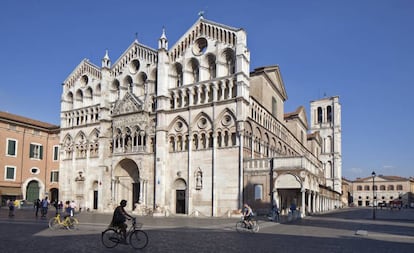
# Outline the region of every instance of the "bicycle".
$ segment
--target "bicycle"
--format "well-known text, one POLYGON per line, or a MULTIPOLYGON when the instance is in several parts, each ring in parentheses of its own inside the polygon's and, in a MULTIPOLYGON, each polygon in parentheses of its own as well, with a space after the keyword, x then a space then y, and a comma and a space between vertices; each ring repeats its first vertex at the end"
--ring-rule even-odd
POLYGON ((69 230, 74 229, 76 229, 79 223, 77 219, 73 217, 69 216, 66 216, 62 221, 60 214, 56 214, 56 216, 50 219, 48 223, 49 227, 51 230, 55 230, 58 228, 65 228, 69 230))
POLYGON ((148 243, 148 238, 147 233, 141 230, 142 224, 136 222, 136 218, 132 218, 132 225, 129 229, 126 234, 126 238, 124 239, 120 228, 115 227, 111 227, 102 232, 101 239, 104 246, 108 248, 112 248, 116 247, 119 243, 124 242, 127 244, 131 245, 132 248, 137 249, 142 249, 146 247, 148 243))
POLYGON ((236 223, 236 231, 239 232, 251 232, 256 233, 258 232, 260 228, 258 223, 256 220, 252 219, 250 221, 251 225, 247 223, 248 222, 244 220, 244 216, 241 216, 241 220, 236 223))

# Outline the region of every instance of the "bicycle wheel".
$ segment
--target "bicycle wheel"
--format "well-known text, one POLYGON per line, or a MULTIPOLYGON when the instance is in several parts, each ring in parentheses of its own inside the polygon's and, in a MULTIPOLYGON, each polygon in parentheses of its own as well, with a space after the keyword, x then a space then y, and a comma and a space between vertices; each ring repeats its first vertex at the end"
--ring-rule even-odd
POLYGON ((58 220, 54 217, 50 219, 48 224, 50 229, 53 230, 55 230, 60 226, 58 220))
POLYGON ((242 221, 238 221, 236 224, 236 231, 239 232, 244 232, 247 228, 246 229, 246 224, 242 221))
POLYGON ((72 217, 70 217, 67 222, 68 224, 68 229, 73 230, 73 229, 77 229, 78 227, 79 222, 78 221, 76 218, 72 217))
POLYGON ((252 231, 255 233, 257 233, 258 232, 260 228, 258 222, 256 221, 252 221, 252 225, 253 223, 252 227, 252 231))
POLYGON ((129 237, 129 242, 131 246, 135 249, 142 249, 146 247, 148 243, 148 238, 147 233, 141 230, 136 230, 132 232, 129 237))
POLYGON ((119 242, 120 244, 120 234, 117 233, 116 230, 112 229, 108 229, 103 232, 102 231, 101 240, 103 245, 108 248, 113 248, 118 245, 119 242))

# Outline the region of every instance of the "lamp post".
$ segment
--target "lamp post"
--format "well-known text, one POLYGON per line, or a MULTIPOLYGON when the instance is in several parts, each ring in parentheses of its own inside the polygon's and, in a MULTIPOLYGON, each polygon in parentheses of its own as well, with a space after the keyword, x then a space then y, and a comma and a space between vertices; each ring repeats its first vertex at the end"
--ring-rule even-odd
POLYGON ((376 218, 375 209, 375 186, 374 188, 375 184, 375 178, 376 174, 374 170, 372 173, 372 178, 373 186, 372 184, 373 198, 373 220, 377 219, 376 218))

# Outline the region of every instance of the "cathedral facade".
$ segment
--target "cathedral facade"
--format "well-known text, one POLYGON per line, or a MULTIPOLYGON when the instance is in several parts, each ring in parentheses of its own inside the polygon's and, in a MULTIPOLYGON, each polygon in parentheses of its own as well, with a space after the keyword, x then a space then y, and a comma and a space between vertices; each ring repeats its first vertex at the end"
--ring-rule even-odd
POLYGON ((200 17, 170 49, 164 29, 158 41, 158 49, 146 46, 135 40, 113 64, 107 51, 99 67, 85 59, 73 71, 62 84, 61 109, 60 200, 75 200, 83 210, 111 211, 123 199, 128 200, 128 209, 139 214, 224 216, 230 214, 247 202, 256 210, 264 212, 274 205, 287 212, 291 204, 297 205, 302 215, 331 209, 340 202, 339 193, 327 185, 324 167, 319 157, 322 150, 322 140, 318 129, 310 133, 304 108, 300 106, 294 113, 284 113, 284 103, 288 98, 278 65, 250 70, 250 54, 247 44, 247 35, 244 30, 217 23, 200 17))

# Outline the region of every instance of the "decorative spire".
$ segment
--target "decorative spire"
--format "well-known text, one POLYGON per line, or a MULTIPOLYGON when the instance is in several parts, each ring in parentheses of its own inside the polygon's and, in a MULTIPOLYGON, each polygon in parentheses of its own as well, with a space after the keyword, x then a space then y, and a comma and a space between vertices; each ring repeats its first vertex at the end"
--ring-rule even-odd
POLYGON ((200 19, 203 19, 204 17, 204 11, 199 11, 198 15, 200 19))
POLYGON ((108 54, 108 50, 106 48, 106 52, 104 58, 102 60, 102 68, 110 68, 111 64, 111 61, 108 54))
POLYGON ((162 34, 159 40, 159 49, 163 49, 168 50, 168 40, 165 33, 165 28, 163 25, 162 34))
POLYGON ((138 42, 138 32, 135 32, 135 42, 139 43, 138 42))

